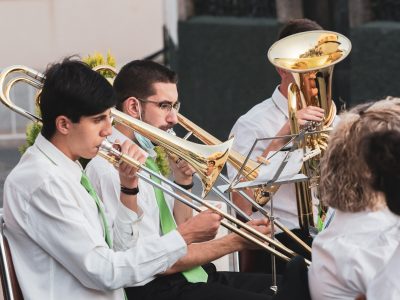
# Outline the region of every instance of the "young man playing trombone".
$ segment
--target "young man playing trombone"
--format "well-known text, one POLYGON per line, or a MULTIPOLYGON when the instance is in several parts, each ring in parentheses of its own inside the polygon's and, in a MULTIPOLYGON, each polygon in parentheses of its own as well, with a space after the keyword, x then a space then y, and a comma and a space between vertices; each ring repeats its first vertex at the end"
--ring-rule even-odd
MULTIPOLYGON (((137 241, 138 225, 142 213, 137 204, 137 196, 132 192, 137 186, 136 168, 124 163, 120 163, 117 175, 121 183, 128 192, 117 194, 122 204, 115 213, 112 226, 103 205, 78 161, 79 158, 92 159, 99 151, 100 145, 111 132, 110 109, 116 102, 112 87, 105 79, 82 62, 67 59, 62 62, 52 65, 46 73, 40 100, 40 108, 44 127, 33 145, 28 149, 6 180, 4 187, 4 210, 5 234, 8 239, 18 280, 25 299, 107 299, 124 300, 123 287, 141 282, 153 274, 162 272, 169 268, 187 252, 187 246, 193 242, 203 241, 214 237, 221 217, 213 213, 201 214, 199 218, 193 218, 162 237, 154 235, 143 241, 137 241), (212 223, 210 228, 201 225, 212 223), (119 252, 113 249, 125 249, 119 252)), ((127 140, 122 145, 122 152, 143 163, 146 158, 142 150, 127 140)))
MULTIPOLYGON (((224 255, 243 249, 252 247, 251 243, 235 234, 230 234, 219 239, 190 245, 186 256, 182 257, 176 264, 162 273, 155 273, 140 283, 126 290, 128 298, 153 299, 203 299, 208 296, 215 298, 219 297, 237 299, 265 299, 268 291, 269 276, 265 275, 233 273, 227 272, 216 272, 215 267, 208 263, 224 255), (186 273, 197 273, 192 276, 186 273)), ((177 122, 177 112, 179 108, 176 73, 156 63, 149 61, 132 61, 123 67, 114 81, 114 87, 117 97, 117 108, 130 116, 141 120, 160 129, 167 130, 173 127, 177 122)), ((160 199, 156 196, 154 188, 149 184, 139 180, 138 202, 143 211, 143 218, 139 226, 140 235, 139 239, 146 239, 153 234, 164 235, 163 220, 165 213, 161 212, 160 199)), ((117 196, 120 183, 116 172, 100 158, 95 158, 88 164, 87 171, 105 200, 114 198, 114 202, 104 204, 110 206, 112 211, 117 211, 118 204, 117 196)), ((187 189, 192 189, 192 169, 184 160, 170 161, 175 183, 187 189)), ((152 143, 147 139, 123 126, 116 125, 113 129, 113 136, 121 141, 132 139, 148 152, 150 157, 154 151, 152 143)), ((181 204, 177 205, 173 198, 164 193, 163 199, 167 206, 169 215, 173 215, 178 226, 183 220, 191 217, 191 212, 181 204)), ((252 224, 265 234, 269 233, 268 223, 264 220, 258 220, 252 224)))

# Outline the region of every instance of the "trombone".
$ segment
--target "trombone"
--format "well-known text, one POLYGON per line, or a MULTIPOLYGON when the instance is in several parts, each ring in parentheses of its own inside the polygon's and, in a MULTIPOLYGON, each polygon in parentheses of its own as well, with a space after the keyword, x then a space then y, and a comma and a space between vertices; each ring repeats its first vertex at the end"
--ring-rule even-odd
MULTIPOLYGON (((116 164, 123 161, 158 178, 183 194, 224 217, 226 219, 221 222, 223 226, 264 249, 286 261, 290 260, 289 256, 295 256, 295 253, 280 243, 261 233, 252 227, 240 221, 216 207, 208 203, 198 196, 187 191, 161 175, 153 171, 126 155, 121 153, 112 147, 112 144, 105 141, 102 144, 99 154, 110 162, 116 164), (228 222, 232 222, 235 226, 228 222), (276 250, 279 249, 282 253, 276 250)), ((185 159, 191 160, 196 166, 200 166, 198 171, 203 171, 204 165, 208 158, 207 156, 212 150, 205 145, 199 145, 202 150, 206 149, 205 153, 205 157, 192 151, 189 146, 194 143, 182 140, 148 124, 133 118, 114 109, 111 109, 111 113, 116 121, 138 131, 146 136, 150 136, 169 151, 185 159)), ((25 82, 39 89, 42 87, 45 79, 44 75, 30 68, 18 65, 7 68, 0 74, 0 100, 8 107, 12 110, 36 122, 41 122, 41 118, 15 105, 10 98, 10 90, 15 83, 20 81, 25 82), (21 73, 25 75, 16 77, 6 83, 6 77, 13 73, 21 73)), ((138 176, 143 180, 157 187, 197 211, 202 210, 178 194, 159 184, 155 183, 150 179, 138 172, 138 176)), ((222 164, 221 169, 227 158, 232 140, 224 143, 225 150, 219 149, 216 154, 210 155, 220 159, 215 162, 222 164)), ((216 167, 216 171, 212 170, 214 178, 218 177, 220 170, 216 167)), ((210 172, 209 168, 206 168, 206 176, 210 172)), ((310 261, 305 262, 310 265, 310 261)))
MULTIPOLYGON (((234 168, 238 170, 243 166, 243 169, 246 179, 253 180, 258 176, 258 169, 260 164, 250 159, 246 161, 245 156, 231 149, 228 155, 228 160, 234 168), (245 166, 243 162, 246 162, 245 166)), ((178 123, 189 132, 194 134, 200 141, 207 145, 216 145, 222 142, 182 115, 183 114, 178 113, 178 123)), ((307 244, 286 227, 282 223, 276 219, 273 219, 274 224, 300 245, 308 252, 311 253, 311 247, 307 244)), ((243 217, 249 221, 250 217, 245 213, 216 188, 211 188, 219 197, 223 199, 225 203, 231 207, 243 217)), ((268 211, 243 191, 238 191, 238 193, 254 206, 259 211, 267 218, 271 219, 268 211)), ((109 71, 115 75, 119 72, 113 67, 108 65, 99 65, 93 68, 94 71, 100 71, 105 70, 109 71)), ((259 193, 268 192, 275 192, 278 188, 277 186, 273 186, 264 191, 259 191, 259 193)), ((220 173, 219 176, 225 183, 230 183, 228 179, 224 175, 220 173)), ((209 190, 206 193, 203 188, 203 197, 207 194, 209 190)), ((111 83, 112 79, 110 79, 111 83)))
MULTIPOLYGON (((243 166, 243 170, 246 175, 244 176, 250 180, 254 180, 258 174, 257 170, 260 164, 250 159, 248 159, 246 163, 246 158, 241 154, 233 150, 230 150, 228 161, 237 170, 243 166)), ((179 124, 189 132, 194 134, 199 140, 208 145, 213 145, 221 142, 215 137, 179 113, 178 114, 178 118, 179 124)), ((300 245, 311 254, 311 247, 298 237, 278 220, 277 219, 273 219, 274 224, 300 245)), ((268 211, 243 191, 235 191, 250 203, 267 218, 271 219, 268 211)), ((217 193, 229 206, 234 204, 228 200, 224 196, 217 192, 217 193)), ((221 173, 220 178, 226 183, 230 183, 229 179, 221 173)), ((278 187, 271 187, 270 192, 275 192, 278 187)))

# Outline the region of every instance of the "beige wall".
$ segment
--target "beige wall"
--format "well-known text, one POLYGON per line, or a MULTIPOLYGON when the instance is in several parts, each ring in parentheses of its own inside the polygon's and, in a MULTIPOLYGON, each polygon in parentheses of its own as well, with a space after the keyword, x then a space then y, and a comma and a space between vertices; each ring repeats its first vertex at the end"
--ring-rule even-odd
POLYGON ((108 50, 116 57, 118 67, 135 58, 142 58, 162 48, 163 0, 157 0, 19 0, 0 0, 0 24, 2 33, 0 37, 0 69, 15 64, 27 65, 39 70, 43 70, 49 62, 57 61, 64 56, 75 54, 84 56, 97 50, 105 55, 108 50))

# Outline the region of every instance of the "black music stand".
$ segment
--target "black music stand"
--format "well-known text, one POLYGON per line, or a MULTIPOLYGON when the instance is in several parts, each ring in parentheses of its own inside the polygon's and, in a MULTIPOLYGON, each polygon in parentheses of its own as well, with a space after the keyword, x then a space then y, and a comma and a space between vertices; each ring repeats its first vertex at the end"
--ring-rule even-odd
MULTIPOLYGON (((218 186, 218 189, 223 192, 235 190, 241 190, 247 188, 265 188, 278 185, 289 184, 302 181, 306 181, 309 178, 303 174, 299 174, 305 158, 311 154, 306 154, 306 150, 304 147, 298 148, 299 142, 304 141, 305 136, 309 129, 307 126, 297 134, 285 136, 279 136, 268 138, 256 139, 247 156, 241 168, 232 182, 228 185, 218 186), (264 165, 260 164, 260 172, 257 178, 253 181, 240 182, 240 175, 256 145, 259 141, 264 140, 282 139, 283 138, 290 138, 286 144, 281 147, 281 150, 290 145, 290 149, 286 151, 279 151, 271 152, 266 159, 268 164, 264 165)), ((272 276, 272 284, 270 288, 276 293, 278 289, 277 285, 275 255, 271 254, 272 276)), ((274 239, 274 222, 275 218, 273 210, 273 199, 274 193, 270 193, 270 207, 269 218, 271 222, 271 238, 274 239)), ((275 248, 272 244, 271 248, 275 248)))

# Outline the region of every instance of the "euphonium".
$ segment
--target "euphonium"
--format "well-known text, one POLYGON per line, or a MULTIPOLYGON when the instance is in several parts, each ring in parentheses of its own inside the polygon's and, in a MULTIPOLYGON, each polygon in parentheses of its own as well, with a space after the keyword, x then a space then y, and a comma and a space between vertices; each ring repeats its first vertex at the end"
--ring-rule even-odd
POLYGON ((310 178, 307 182, 296 183, 296 193, 299 223, 300 227, 308 232, 311 227, 315 227, 317 217, 313 213, 313 203, 319 204, 318 188, 320 169, 320 159, 326 148, 328 135, 320 131, 329 130, 336 115, 336 108, 331 96, 332 77, 334 65, 343 60, 351 52, 351 43, 349 39, 339 33, 319 30, 300 33, 292 35, 278 41, 271 46, 268 52, 268 58, 272 64, 278 68, 290 71, 295 81, 288 86, 288 115, 292 134, 299 134, 299 125, 296 118, 297 111, 308 106, 316 106, 324 109, 325 115, 323 121, 317 124, 312 122, 312 130, 320 133, 308 134, 303 141, 298 142, 298 146, 304 148, 306 153, 310 153, 309 159, 305 160, 302 172, 310 178))

